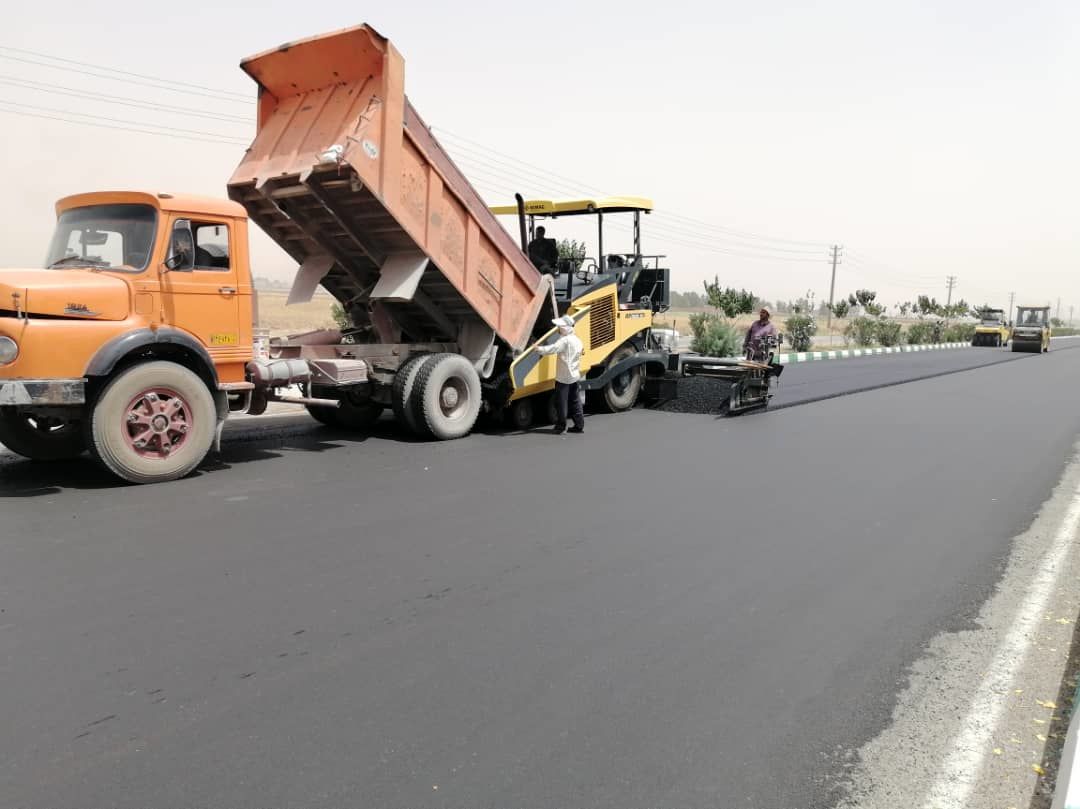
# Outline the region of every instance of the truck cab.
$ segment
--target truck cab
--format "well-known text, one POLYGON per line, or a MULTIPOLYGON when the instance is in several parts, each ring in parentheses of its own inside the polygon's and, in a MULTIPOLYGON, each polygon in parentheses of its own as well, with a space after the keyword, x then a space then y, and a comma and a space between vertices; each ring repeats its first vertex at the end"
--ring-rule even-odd
POLYGON ((202 459, 227 408, 229 394, 249 389, 245 369, 252 356, 253 293, 248 260, 247 217, 243 208, 232 202, 192 196, 128 191, 87 193, 61 199, 56 205, 57 222, 42 267, 0 270, 0 443, 27 457, 49 459, 72 457, 96 441, 107 465, 124 475, 149 461, 165 461, 164 468, 184 471, 190 458, 202 459), (127 430, 104 424, 104 414, 96 408, 119 377, 128 378, 121 407, 127 430), (154 366, 160 373, 147 375, 142 389, 130 382, 136 366, 154 366))

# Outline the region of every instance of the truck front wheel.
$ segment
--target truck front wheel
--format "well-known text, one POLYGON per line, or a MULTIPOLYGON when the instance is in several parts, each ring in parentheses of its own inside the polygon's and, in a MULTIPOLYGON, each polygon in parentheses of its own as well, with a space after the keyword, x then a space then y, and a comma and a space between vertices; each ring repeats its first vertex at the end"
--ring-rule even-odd
POLYGON ((2 408, 0 412, 0 444, 17 454, 33 460, 46 461, 68 460, 78 456, 86 450, 81 421, 77 418, 67 419, 49 416, 39 416, 26 412, 20 412, 12 408, 2 408))
POLYGON ((195 373, 175 363, 155 361, 136 365, 124 371, 107 384, 95 402, 87 428, 88 446, 98 461, 120 478, 133 483, 155 483, 181 478, 192 472, 208 453, 214 439, 217 415, 213 397, 207 386, 195 373))

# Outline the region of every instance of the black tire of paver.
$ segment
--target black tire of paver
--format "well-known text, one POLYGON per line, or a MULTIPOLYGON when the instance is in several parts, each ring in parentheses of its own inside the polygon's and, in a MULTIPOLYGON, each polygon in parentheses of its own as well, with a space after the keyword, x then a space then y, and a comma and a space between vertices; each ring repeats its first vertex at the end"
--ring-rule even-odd
POLYGON ((504 410, 505 424, 512 429, 525 430, 532 426, 536 416, 534 404, 534 397, 527 397, 510 403, 504 410))
POLYGON ((545 399, 545 409, 542 415, 544 424, 554 424, 558 419, 558 404, 556 391, 552 391, 545 399))
POLYGON ((422 365, 414 385, 413 394, 419 417, 418 422, 426 434, 439 440, 451 440, 463 437, 471 431, 479 414, 482 403, 482 393, 479 375, 471 362, 460 354, 436 354, 422 365))
POLYGON ((420 354, 409 358, 399 368, 395 376, 392 388, 392 405, 395 418, 399 424, 413 434, 419 433, 415 416, 415 403, 412 393, 415 388, 415 381, 422 364, 434 355, 426 354, 420 354))
POLYGON ((216 432, 217 414, 213 397, 205 382, 192 371, 175 363, 164 361, 153 361, 136 365, 122 372, 105 387, 93 405, 91 415, 86 424, 87 445, 95 459, 115 475, 129 482, 141 484, 170 481, 184 477, 194 471, 210 450, 216 432), (163 457, 153 458, 142 455, 127 436, 128 419, 135 409, 138 400, 149 397, 151 393, 158 398, 164 393, 168 400, 181 399, 186 429, 181 440, 172 440, 173 449, 163 457))
POLYGON ((36 418, 31 414, 18 412, 13 409, 0 409, 0 443, 16 454, 36 461, 50 461, 69 460, 82 454, 86 449, 82 423, 78 420, 63 421, 51 418, 36 418))
MULTIPOLYGON (((644 367, 640 365, 609 381, 603 388, 601 402, 603 407, 609 412, 615 413, 632 409, 636 402, 642 388, 644 367)), ((610 367, 638 353, 633 345, 627 344, 617 349, 610 357, 606 366, 610 367)))

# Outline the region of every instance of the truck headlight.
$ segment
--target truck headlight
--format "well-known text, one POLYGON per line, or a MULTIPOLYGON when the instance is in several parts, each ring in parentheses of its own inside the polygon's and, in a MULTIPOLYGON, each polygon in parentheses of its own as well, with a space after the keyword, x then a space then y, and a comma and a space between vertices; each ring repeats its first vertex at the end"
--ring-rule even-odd
POLYGON ((0 365, 11 364, 18 356, 18 346, 15 341, 8 337, 0 336, 0 365))

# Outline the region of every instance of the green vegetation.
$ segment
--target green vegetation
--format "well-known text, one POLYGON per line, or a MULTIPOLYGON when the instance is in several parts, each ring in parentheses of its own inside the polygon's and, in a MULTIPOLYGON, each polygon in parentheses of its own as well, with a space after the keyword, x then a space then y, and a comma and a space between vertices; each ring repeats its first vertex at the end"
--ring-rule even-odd
POLYGON ((811 315, 797 312, 786 320, 784 330, 793 350, 797 352, 804 352, 811 348, 813 335, 817 332, 817 323, 811 315))
POLYGON ((331 315, 338 329, 345 330, 351 327, 351 322, 349 317, 339 302, 334 302, 331 306, 331 315))
POLYGON ((732 325, 719 316, 709 313, 694 313, 689 316, 689 322, 693 337, 691 345, 691 350, 707 356, 720 357, 735 356, 741 349, 741 336, 732 325))

